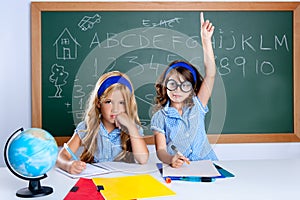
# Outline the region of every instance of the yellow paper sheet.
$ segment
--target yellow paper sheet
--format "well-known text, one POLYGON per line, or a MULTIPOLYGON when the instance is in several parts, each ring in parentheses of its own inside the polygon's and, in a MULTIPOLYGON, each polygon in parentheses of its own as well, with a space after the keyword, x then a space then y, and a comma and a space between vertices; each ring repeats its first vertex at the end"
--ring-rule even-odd
POLYGON ((105 189, 101 191, 101 195, 102 193, 106 200, 124 200, 144 198, 163 196, 175 195, 176 193, 171 190, 162 183, 157 180, 150 175, 146 174, 147 175, 142 175, 126 176, 110 178, 93 178, 94 183, 97 185, 103 185, 105 189))

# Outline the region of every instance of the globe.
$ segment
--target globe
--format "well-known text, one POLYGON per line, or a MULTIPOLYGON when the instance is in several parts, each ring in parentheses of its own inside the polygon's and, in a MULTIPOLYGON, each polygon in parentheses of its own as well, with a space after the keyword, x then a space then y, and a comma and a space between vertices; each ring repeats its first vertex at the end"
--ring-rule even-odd
POLYGON ((52 193, 53 189, 49 187, 42 187, 39 180, 45 178, 48 171, 52 169, 56 162, 58 151, 58 147, 56 142, 53 136, 48 132, 42 129, 38 128, 30 128, 26 130, 22 128, 12 134, 6 143, 4 153, 5 160, 6 164, 12 173, 18 177, 29 181, 29 187, 21 189, 17 192, 17 196, 24 197, 32 197, 46 195, 52 193))

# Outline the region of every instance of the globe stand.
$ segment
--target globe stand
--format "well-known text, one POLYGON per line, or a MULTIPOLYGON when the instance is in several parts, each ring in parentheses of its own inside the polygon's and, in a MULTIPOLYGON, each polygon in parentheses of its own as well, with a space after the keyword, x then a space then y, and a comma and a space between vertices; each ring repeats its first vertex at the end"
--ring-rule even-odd
POLYGON ((7 153, 10 142, 15 135, 19 132, 24 131, 24 129, 22 128, 20 128, 11 135, 8 139, 5 145, 4 150, 4 159, 7 166, 10 171, 16 176, 22 179, 30 181, 29 182, 29 186, 26 188, 19 189, 16 193, 16 196, 25 198, 38 197, 45 196, 50 194, 54 191, 53 190, 51 187, 45 186, 41 186, 40 180, 47 177, 46 173, 37 177, 26 177, 22 175, 16 171, 11 166, 7 153))
POLYGON ((45 186, 41 186, 40 181, 41 180, 29 180, 29 184, 28 188, 23 188, 18 190, 16 194, 19 197, 27 198, 36 197, 45 196, 50 194, 54 191, 53 190, 51 187, 45 186))

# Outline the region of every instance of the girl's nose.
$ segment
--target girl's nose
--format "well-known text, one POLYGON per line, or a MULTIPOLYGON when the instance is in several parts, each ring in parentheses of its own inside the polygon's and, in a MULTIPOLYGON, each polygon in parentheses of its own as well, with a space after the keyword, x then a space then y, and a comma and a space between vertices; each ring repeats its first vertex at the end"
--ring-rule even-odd
POLYGON ((112 107, 112 113, 116 113, 117 114, 119 109, 118 106, 118 105, 113 104, 112 107))
POLYGON ((179 84, 176 89, 173 91, 181 91, 179 84))

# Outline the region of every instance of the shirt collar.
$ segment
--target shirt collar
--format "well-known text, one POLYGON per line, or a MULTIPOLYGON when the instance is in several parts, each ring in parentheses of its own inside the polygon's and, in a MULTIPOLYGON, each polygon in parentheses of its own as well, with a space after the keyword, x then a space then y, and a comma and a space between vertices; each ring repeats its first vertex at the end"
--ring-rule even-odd
POLYGON ((107 137, 115 135, 117 136, 121 134, 121 133, 120 129, 116 128, 109 133, 108 132, 104 126, 102 122, 100 124, 100 134, 107 137))
MULTIPOLYGON (((170 106, 170 100, 168 100, 168 101, 164 108, 163 109, 164 113, 168 116, 170 117, 179 118, 181 117, 176 109, 176 108, 170 106)), ((185 108, 184 109, 185 111, 185 108)))
MULTIPOLYGON (((181 117, 178 112, 175 108, 170 106, 170 100, 168 100, 168 101, 163 109, 163 111, 167 116, 177 118, 181 118, 181 117)), ((189 112, 190 115, 192 115, 196 113, 195 105, 190 108, 191 107, 185 106, 183 108, 183 113, 182 117, 183 116, 187 114, 186 112, 189 112)), ((195 97, 193 97, 193 101, 195 101, 195 97)))

